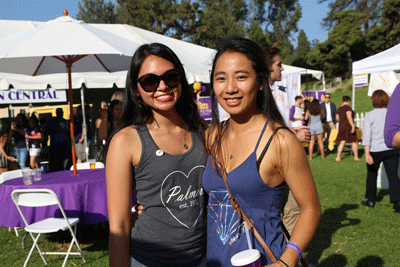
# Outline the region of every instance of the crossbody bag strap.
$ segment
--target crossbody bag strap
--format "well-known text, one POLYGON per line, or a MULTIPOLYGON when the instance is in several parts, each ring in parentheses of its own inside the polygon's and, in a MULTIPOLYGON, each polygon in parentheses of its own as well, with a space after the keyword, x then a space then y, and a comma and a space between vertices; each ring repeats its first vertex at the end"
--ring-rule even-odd
POLYGON ((246 222, 249 228, 257 239, 261 245, 273 262, 274 264, 277 260, 276 257, 275 257, 263 238, 261 236, 259 233, 255 228, 253 224, 242 210, 237 201, 231 194, 227 184, 227 178, 225 169, 221 170, 225 184, 226 187, 229 195, 229 199, 232 206, 238 214, 239 216, 239 223, 242 217, 245 222, 246 222))

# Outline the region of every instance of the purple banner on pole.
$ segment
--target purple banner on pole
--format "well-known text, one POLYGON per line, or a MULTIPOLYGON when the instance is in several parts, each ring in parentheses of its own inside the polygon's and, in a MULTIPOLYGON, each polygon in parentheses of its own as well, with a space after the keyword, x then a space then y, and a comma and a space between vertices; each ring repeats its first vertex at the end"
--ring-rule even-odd
POLYGON ((325 101, 325 91, 314 91, 312 92, 302 92, 303 96, 305 100, 309 100, 310 102, 314 100, 314 99, 318 99, 319 102, 321 102, 325 101))
POLYGON ((211 120, 212 118, 211 99, 210 97, 206 96, 204 97, 199 97, 198 100, 198 107, 200 116, 205 120, 211 120))

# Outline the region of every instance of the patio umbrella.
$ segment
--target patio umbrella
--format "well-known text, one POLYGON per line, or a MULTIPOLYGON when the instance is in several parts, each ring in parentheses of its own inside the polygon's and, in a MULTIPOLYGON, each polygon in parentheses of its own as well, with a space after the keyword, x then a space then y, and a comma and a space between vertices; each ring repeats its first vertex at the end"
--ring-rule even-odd
MULTIPOLYGON (((22 74, 34 76, 53 73, 68 73, 68 95, 70 107, 70 118, 71 142, 73 142, 74 136, 72 92, 72 86, 71 82, 72 71, 77 72, 113 72, 127 70, 132 56, 134 52, 141 44, 132 41, 121 36, 116 35, 108 31, 104 31, 93 26, 74 19, 68 16, 68 12, 64 11, 64 16, 23 32, 4 38, 0 40, 0 72, 22 74)), ((72 148, 72 153, 74 169, 74 174, 77 175, 76 165, 75 148, 73 143, 72 148)))

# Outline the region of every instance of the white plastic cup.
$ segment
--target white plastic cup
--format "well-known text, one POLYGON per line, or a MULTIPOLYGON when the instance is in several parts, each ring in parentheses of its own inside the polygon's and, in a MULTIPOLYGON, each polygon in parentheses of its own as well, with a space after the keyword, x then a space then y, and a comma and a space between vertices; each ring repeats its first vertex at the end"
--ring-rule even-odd
POLYGON ((41 179, 41 169, 39 168, 35 169, 32 170, 33 174, 33 180, 36 181, 40 181, 41 179))
POLYGON ((95 169, 96 161, 96 159, 88 159, 88 162, 90 166, 90 169, 93 170, 95 169))
POLYGON ((21 170, 22 172, 23 177, 23 181, 25 185, 31 185, 32 183, 32 173, 30 168, 25 168, 21 170))
POLYGON ((261 267, 261 254, 258 250, 254 249, 250 249, 252 250, 245 250, 238 253, 231 257, 231 264, 236 267, 261 267))

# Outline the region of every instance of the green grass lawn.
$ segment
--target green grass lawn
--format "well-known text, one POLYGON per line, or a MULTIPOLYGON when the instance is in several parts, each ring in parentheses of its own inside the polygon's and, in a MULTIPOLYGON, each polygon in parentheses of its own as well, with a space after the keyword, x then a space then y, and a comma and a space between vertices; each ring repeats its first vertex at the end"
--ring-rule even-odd
MULTIPOLYGON (((371 97, 368 96, 368 89, 364 89, 362 90, 356 90, 355 93, 355 110, 353 110, 357 113, 361 113, 361 112, 365 113, 371 111, 373 108, 372 104, 371 97)), ((338 91, 331 94, 331 102, 334 102, 336 105, 338 109, 342 103, 342 97, 346 95, 351 97, 352 99, 352 92, 340 91, 338 91)))
MULTIPOLYGON (((341 162, 335 162, 336 154, 328 154, 324 160, 314 154, 314 158, 310 163, 320 198, 323 214, 317 232, 306 253, 309 262, 322 267, 341 267, 345 266, 368 267, 393 267, 400 266, 400 214, 395 213, 389 201, 389 196, 387 190, 378 190, 377 204, 373 209, 358 205, 364 198, 366 173, 365 158, 360 148, 360 161, 354 163, 349 147, 345 147, 341 162)), ((97 229, 93 226, 83 226, 81 230, 81 242, 84 254, 88 262, 84 265, 80 257, 70 256, 67 266, 108 266, 108 234, 106 229, 97 229)), ((26 237, 26 248, 22 251, 21 244, 21 237, 16 237, 13 232, 9 233, 8 228, 0 227, 0 266, 22 266, 32 243, 30 237, 26 237)), ((40 245, 44 250, 53 249, 65 249, 70 240, 68 234, 55 238, 45 234, 41 240, 40 245)), ((63 260, 63 256, 45 256, 50 266, 60 266, 63 260)), ((36 251, 34 251, 29 266, 45 266, 36 251)))

